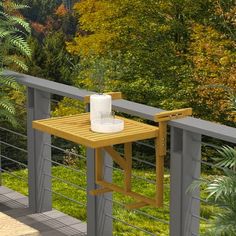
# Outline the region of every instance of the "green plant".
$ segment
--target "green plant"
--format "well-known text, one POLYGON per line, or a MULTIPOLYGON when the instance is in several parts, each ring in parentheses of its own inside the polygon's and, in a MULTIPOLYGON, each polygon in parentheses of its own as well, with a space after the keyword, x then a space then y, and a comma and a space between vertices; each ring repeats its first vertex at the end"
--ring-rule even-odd
POLYGON ((27 7, 27 6, 14 3, 10 1, 4 1, 0 3, 0 83, 1 87, 0 94, 0 121, 6 121, 14 126, 18 125, 15 118, 15 109, 13 104, 7 93, 11 89, 15 89, 19 91, 20 87, 17 83, 12 76, 6 75, 3 73, 5 69, 14 68, 23 70, 27 72, 28 69, 23 59, 25 57, 30 57, 31 51, 25 39, 26 35, 30 33, 30 28, 28 23, 23 20, 18 11, 27 7))
POLYGON ((109 86, 107 86, 108 83, 112 84, 115 75, 117 79, 119 76, 116 72, 117 67, 119 66, 119 62, 115 62, 111 53, 106 57, 104 57, 97 55, 93 53, 89 53, 86 59, 80 59, 80 61, 78 67, 78 75, 79 83, 76 80, 75 83, 80 87, 84 87, 89 90, 94 90, 99 93, 102 93, 106 91, 110 91, 109 86))
POLYGON ((236 228, 236 165, 236 151, 234 148, 227 146, 218 149, 219 156, 212 159, 216 162, 216 166, 217 166, 223 169, 224 175, 220 175, 216 177, 195 182, 193 184, 190 188, 192 190, 202 185, 204 192, 208 195, 207 200, 210 204, 214 205, 219 209, 210 222, 210 224, 205 234, 208 236, 212 235, 217 236, 235 236, 236 228))
MULTIPOLYGON (((140 210, 145 214, 140 214, 139 211, 128 211, 123 207, 116 203, 120 202, 125 204, 133 200, 129 198, 124 198, 123 194, 114 193, 113 198, 115 202, 113 205, 113 214, 116 218, 143 229, 151 232, 155 235, 165 236, 169 235, 169 225, 146 216, 146 214, 149 214, 156 218, 162 219, 168 222, 169 218, 169 209, 168 209, 170 189, 169 188, 169 173, 165 171, 165 185, 166 183, 164 199, 166 207, 158 209, 151 207, 147 207, 140 210)), ((74 184, 75 185, 69 185, 54 178, 52 184, 53 190, 82 203, 86 204, 86 191, 76 188, 76 185, 86 189, 86 173, 84 168, 79 168, 80 172, 76 172, 70 169, 59 166, 52 166, 52 175, 59 178, 66 180, 74 184)), ((83 206, 69 200, 65 199, 58 195, 54 194, 53 197, 53 208, 63 212, 81 220, 86 220, 86 207, 83 206)), ((3 173, 3 180, 4 186, 26 195, 28 194, 27 183, 6 173, 3 173)), ((144 236, 146 234, 123 223, 115 220, 114 223, 114 227, 113 236, 144 236)), ((150 188, 155 191, 155 186, 139 179, 134 178, 132 182, 134 190, 138 192, 142 191, 143 194, 149 194, 150 188)), ((155 181, 155 174, 153 171, 145 170, 133 170, 136 176, 144 177, 151 180, 155 181)), ((113 180, 120 185, 123 185, 123 173, 115 169, 113 175, 113 180)), ((28 173, 26 169, 22 170, 14 171, 13 174, 24 178, 27 178, 28 173)))

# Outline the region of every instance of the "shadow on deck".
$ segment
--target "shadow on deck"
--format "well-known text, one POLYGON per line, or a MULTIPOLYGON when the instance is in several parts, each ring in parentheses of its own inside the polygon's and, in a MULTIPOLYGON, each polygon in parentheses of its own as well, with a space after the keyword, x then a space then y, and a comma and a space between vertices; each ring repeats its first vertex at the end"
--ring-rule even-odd
POLYGON ((56 210, 54 210, 43 213, 32 214, 28 207, 28 198, 6 187, 0 186, 0 236, 19 236, 23 235, 28 236, 34 236, 38 235, 49 236, 70 236, 74 235, 82 236, 86 236, 87 227, 85 223, 76 219, 56 210))

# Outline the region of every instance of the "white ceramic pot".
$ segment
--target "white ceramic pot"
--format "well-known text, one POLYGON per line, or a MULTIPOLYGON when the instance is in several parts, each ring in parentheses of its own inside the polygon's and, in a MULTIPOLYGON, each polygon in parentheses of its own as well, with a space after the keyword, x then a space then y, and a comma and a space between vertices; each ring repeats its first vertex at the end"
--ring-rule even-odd
POLYGON ((90 96, 90 121, 96 120, 101 118, 103 116, 108 116, 111 114, 112 110, 112 98, 110 95, 102 94, 95 94, 90 96))

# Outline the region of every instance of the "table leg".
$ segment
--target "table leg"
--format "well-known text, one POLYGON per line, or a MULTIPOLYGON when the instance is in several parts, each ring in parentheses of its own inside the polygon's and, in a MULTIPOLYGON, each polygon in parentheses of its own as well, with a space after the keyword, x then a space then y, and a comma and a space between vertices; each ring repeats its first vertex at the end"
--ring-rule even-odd
POLYGON ((165 122, 160 122, 159 125, 159 137, 155 140, 156 146, 155 150, 156 156, 156 200, 157 207, 163 207, 163 202, 164 182, 164 158, 166 154, 166 148, 167 128, 167 123, 165 122))

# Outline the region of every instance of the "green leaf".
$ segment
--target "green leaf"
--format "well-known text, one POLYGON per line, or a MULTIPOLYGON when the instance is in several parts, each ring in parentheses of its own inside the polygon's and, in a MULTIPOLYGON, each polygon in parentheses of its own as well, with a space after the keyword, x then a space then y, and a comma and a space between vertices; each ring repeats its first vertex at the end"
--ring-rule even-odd
POLYGON ((16 24, 17 24, 21 25, 24 29, 25 30, 29 33, 31 32, 31 29, 29 23, 22 19, 18 17, 11 16, 10 20, 14 22, 16 24))
POLYGON ((14 78, 11 76, 1 75, 0 73, 0 85, 4 85, 14 89, 17 90, 21 89, 20 88, 20 85, 16 82, 14 78))
POLYGON ((29 57, 31 56, 31 49, 29 47, 27 42, 20 36, 14 36, 13 38, 9 39, 10 44, 15 46, 16 50, 17 49, 23 54, 29 57))
POLYGON ((235 168, 236 166, 236 150, 233 148, 229 146, 225 146, 217 150, 220 155, 220 156, 216 158, 211 158, 214 159, 217 163, 216 165, 223 168, 235 168))

